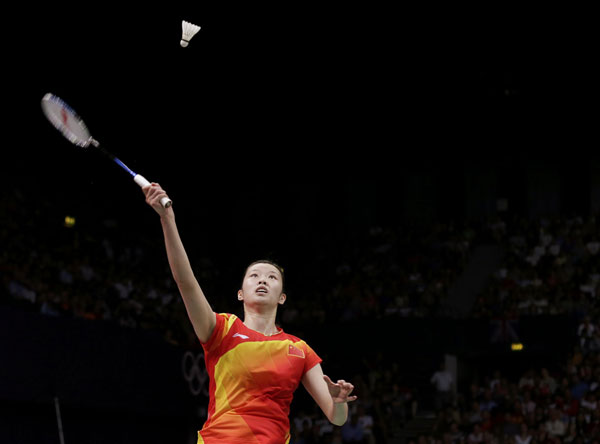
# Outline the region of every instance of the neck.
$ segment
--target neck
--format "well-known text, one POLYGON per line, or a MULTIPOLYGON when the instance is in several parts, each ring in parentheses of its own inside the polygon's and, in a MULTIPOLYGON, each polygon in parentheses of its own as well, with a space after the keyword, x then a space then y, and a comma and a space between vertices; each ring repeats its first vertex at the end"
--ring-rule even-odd
POLYGON ((244 307, 244 323, 247 327, 264 335, 269 336, 277 333, 278 330, 275 324, 276 309, 270 312, 262 313, 252 310, 248 307, 244 307))

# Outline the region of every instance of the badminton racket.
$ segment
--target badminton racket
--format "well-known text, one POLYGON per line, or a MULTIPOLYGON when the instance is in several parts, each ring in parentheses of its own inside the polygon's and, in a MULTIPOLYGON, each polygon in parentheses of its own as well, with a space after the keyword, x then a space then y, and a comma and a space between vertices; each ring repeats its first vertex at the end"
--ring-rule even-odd
MULTIPOLYGON (((77 146, 87 148, 91 146, 97 149, 131 175, 133 179, 140 187, 144 187, 150 184, 148 180, 141 175, 136 173, 124 164, 120 159, 100 145, 98 141, 92 137, 85 123, 73 109, 61 99, 55 95, 47 92, 42 99, 41 104, 43 112, 52 125, 61 132, 64 137, 77 146)), ((172 201, 167 197, 161 198, 161 204, 166 208, 171 207, 172 201)))

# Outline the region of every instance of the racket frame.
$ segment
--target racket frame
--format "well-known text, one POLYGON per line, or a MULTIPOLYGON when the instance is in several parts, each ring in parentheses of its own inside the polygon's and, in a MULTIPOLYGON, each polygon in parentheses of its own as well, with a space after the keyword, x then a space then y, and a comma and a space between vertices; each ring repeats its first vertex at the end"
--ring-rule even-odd
MULTIPOLYGON (((42 109, 44 114, 53 126, 68 140, 75 145, 83 148, 87 148, 91 145, 106 156, 113 161, 132 176, 136 184, 143 188, 144 187, 150 185, 149 181, 141 175, 131 170, 128 166, 112 153, 101 146, 99 142, 91 136, 88 128, 81 117, 63 100, 59 97, 50 93, 46 93, 42 99, 42 109), (65 124, 59 118, 59 117, 46 106, 44 106, 45 102, 52 102, 59 105, 67 113, 68 113, 84 133, 88 135, 87 139, 79 137, 65 124)), ((164 208, 171 207, 172 201, 166 196, 161 199, 161 203, 164 208)), ((64 115, 63 120, 67 121, 64 115)))

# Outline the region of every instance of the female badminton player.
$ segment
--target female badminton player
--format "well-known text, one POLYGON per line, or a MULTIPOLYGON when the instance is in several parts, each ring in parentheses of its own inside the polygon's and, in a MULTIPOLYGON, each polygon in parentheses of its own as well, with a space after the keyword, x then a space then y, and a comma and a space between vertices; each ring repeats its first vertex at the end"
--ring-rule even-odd
POLYGON ((301 382, 331 423, 340 426, 346 422, 348 414, 348 403, 355 400, 357 396, 350 396, 354 385, 343 380, 333 381, 323 373, 320 358, 305 341, 284 332, 275 323, 277 308, 286 301, 283 270, 276 264, 268 261, 257 261, 248 266, 237 294, 244 307, 244 321, 232 314, 214 312, 195 278, 176 225, 173 207, 165 208, 160 202, 167 194, 156 182, 142 188, 147 202, 160 216, 168 260, 194 330, 204 350, 206 367, 209 375, 209 403, 207 420, 198 434, 198 444, 288 444, 290 440, 289 414, 293 393, 301 382))

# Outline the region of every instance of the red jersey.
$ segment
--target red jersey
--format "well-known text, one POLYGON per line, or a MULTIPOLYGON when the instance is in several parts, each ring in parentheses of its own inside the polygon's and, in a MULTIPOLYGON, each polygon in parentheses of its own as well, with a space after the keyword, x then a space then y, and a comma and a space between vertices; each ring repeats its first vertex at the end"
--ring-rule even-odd
POLYGON ((207 371, 210 379, 208 417, 199 434, 198 444, 288 444, 290 439, 289 411, 293 395, 304 374, 323 360, 303 341, 280 330, 276 335, 267 336, 250 329, 235 315, 222 313, 216 315, 216 326, 209 340, 203 344, 207 371))

